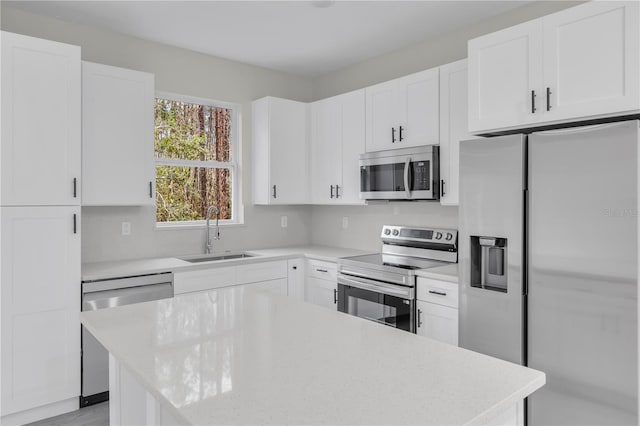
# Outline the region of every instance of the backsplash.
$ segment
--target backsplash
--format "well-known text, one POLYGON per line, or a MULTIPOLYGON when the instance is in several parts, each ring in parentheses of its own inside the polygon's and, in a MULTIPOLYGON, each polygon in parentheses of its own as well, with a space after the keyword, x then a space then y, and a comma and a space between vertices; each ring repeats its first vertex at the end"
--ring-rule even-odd
MULTIPOLYGON (((155 229, 155 209, 151 207, 83 207, 82 212, 82 263, 154 257, 162 257, 203 253, 205 234, 204 227, 185 229, 155 229), (122 235, 122 222, 129 222, 131 226, 131 234, 126 236, 122 235)), ((258 206, 246 205, 245 210, 245 225, 221 226, 221 239, 213 241, 213 252, 302 245, 310 244, 310 232, 311 212, 309 206, 258 206), (281 228, 281 219, 283 215, 287 215, 287 228, 281 228)))
POLYGON ((311 240, 312 244, 335 246, 366 250, 380 250, 380 232, 384 224, 451 228, 458 229, 458 208, 441 206, 438 202, 396 202, 385 204, 358 206, 313 206, 311 212, 311 240), (343 221, 346 216, 348 224, 347 229, 343 229, 343 221))

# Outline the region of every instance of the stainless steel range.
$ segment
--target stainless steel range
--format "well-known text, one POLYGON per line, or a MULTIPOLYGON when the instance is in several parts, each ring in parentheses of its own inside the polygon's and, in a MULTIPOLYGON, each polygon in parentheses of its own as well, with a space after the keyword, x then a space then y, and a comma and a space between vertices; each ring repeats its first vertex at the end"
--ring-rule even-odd
POLYGON ((346 313, 393 327, 415 333, 415 299, 416 271, 435 267, 457 262, 457 231, 449 229, 434 229, 384 225, 381 232, 382 252, 377 254, 340 258, 338 262, 338 310, 346 313))

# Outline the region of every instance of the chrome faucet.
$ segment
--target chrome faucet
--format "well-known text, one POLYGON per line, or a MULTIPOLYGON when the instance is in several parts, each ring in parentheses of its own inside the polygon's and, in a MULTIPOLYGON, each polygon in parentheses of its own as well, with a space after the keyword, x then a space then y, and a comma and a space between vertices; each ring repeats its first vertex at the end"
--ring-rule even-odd
POLYGON ((206 215, 206 234, 205 249, 205 253, 207 254, 211 253, 212 247, 211 239, 210 234, 210 221, 212 212, 215 212, 216 216, 216 229, 214 237, 215 241, 220 239, 219 220, 219 209, 213 205, 208 207, 206 215))

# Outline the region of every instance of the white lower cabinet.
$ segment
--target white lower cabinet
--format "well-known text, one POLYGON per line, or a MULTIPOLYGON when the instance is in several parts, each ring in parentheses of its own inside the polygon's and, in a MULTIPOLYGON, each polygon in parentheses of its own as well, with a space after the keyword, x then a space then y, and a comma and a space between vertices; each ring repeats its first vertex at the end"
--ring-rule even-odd
POLYGON ((207 291, 219 288, 240 285, 249 285, 253 288, 263 288, 278 294, 288 295, 288 269, 286 260, 280 261, 270 261, 246 264, 235 266, 215 267, 174 273, 174 295, 203 291, 207 291))
POLYGON ((287 278, 280 278, 282 279, 271 280, 252 283, 244 284, 245 287, 254 290, 264 291, 269 293, 278 295, 287 296, 288 292, 287 287, 287 278))
POLYGON ((218 268, 204 269, 174 273, 174 294, 176 295, 200 291, 206 291, 218 288, 232 286, 236 284, 236 267, 222 267, 218 268))
POLYGON ((416 317, 417 326, 416 331, 418 335, 426 337, 446 343, 458 346, 458 284, 449 282, 419 277, 417 283, 416 295, 417 299, 416 306, 416 317))
POLYGON ((1 389, 2 425, 27 423, 74 409, 69 407, 69 400, 77 407, 80 390, 80 285, 81 281, 80 262, 81 239, 80 234, 80 206, 62 207, 43 206, 39 207, 0 207, 1 223, 1 358, 1 389))
POLYGON ((417 334, 423 336, 428 337, 446 343, 458 346, 458 309, 418 300, 416 305, 417 307, 417 334))
POLYGON ((316 305, 326 307, 333 310, 337 310, 337 266, 334 262, 329 262, 310 259, 307 262, 305 274, 305 301, 316 305))
POLYGON ((287 260, 287 264, 288 272, 287 277, 288 283, 287 294, 291 297, 297 300, 304 300, 304 282, 305 278, 304 273, 304 259, 300 258, 287 260))

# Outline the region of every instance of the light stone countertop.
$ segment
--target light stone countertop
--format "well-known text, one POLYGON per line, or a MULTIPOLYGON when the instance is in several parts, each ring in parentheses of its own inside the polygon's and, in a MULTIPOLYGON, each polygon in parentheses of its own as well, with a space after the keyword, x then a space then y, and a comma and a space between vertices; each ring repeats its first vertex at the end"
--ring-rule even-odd
POLYGON ((444 281, 455 283, 458 283, 459 280, 458 275, 458 264, 458 263, 421 270, 416 270, 416 276, 434 279, 444 281))
MULTIPOLYGON (((303 246, 250 250, 245 251, 256 256, 247 258, 196 263, 191 263, 175 257, 163 258, 154 258, 104 262, 86 263, 82 264, 82 281, 88 281, 165 272, 172 272, 220 267, 300 257, 304 257, 334 262, 341 257, 354 256, 372 253, 360 250, 344 248, 310 245, 312 246, 303 246)), ((222 252, 211 255, 225 254, 222 252)))
POLYGON ((170 299, 81 313, 81 321, 122 365, 181 423, 204 425, 235 424, 382 424, 460 425, 484 423, 528 396, 545 383, 545 375, 541 372, 283 296, 276 296, 247 288, 231 288, 184 295, 170 299))

